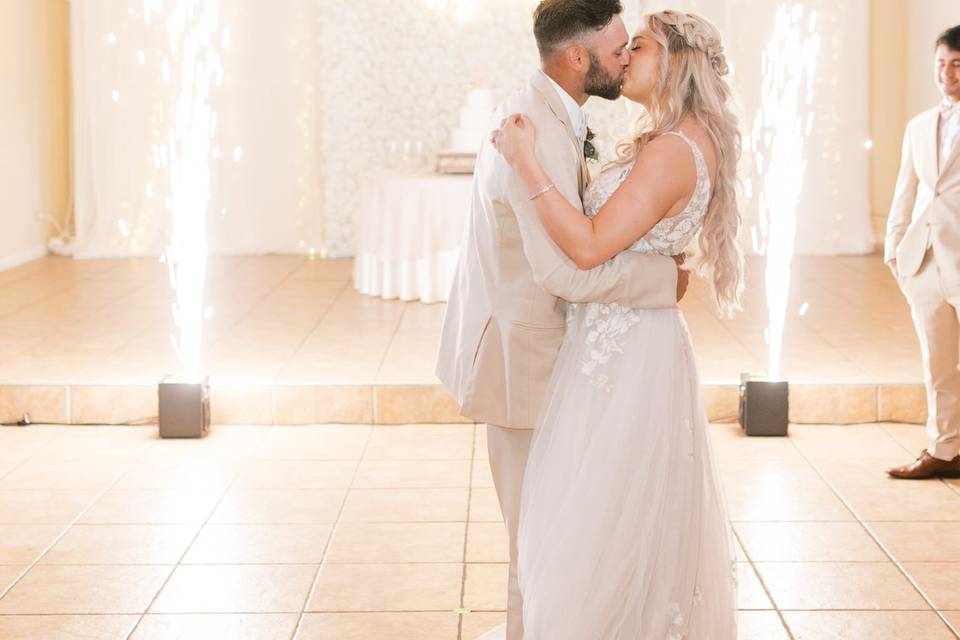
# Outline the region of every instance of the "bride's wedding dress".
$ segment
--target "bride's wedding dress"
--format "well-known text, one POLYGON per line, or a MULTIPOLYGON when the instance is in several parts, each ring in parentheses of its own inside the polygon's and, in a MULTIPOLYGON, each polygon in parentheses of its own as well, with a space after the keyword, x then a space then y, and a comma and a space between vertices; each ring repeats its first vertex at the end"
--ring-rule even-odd
MULTIPOLYGON (((570 305, 566 333, 532 445, 524 479, 519 536, 519 582, 524 600, 524 640, 736 640, 735 558, 732 538, 710 452, 696 366, 686 323, 679 309, 639 310, 612 304, 570 305)), ((688 206, 680 214, 664 219, 628 250, 671 255, 682 252, 699 228, 708 207, 711 189, 706 164, 697 143, 678 133, 691 147, 697 170, 697 186, 688 206)), ((624 180, 631 166, 604 171, 585 193, 585 212, 592 217, 624 180)))

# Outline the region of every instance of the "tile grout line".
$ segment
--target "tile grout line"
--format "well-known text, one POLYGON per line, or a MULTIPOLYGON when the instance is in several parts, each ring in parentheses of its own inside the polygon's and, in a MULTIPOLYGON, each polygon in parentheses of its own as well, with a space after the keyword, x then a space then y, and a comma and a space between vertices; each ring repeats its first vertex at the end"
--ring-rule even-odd
MULTIPOLYGON (((930 609, 956 638, 960 639, 960 633, 934 604, 919 584, 906 570, 868 524, 839 491, 826 477, 821 471, 819 467, 813 463, 796 443, 792 443, 801 456, 830 490, 851 514, 893 565, 910 584, 930 609)), ((891 436, 886 430, 880 429, 898 446, 906 450, 902 443, 891 436)))
MULTIPOLYGON (((127 636, 127 640, 131 640, 145 617, 168 584, 178 568, 182 566, 182 562, 222 502, 236 481, 254 458, 248 450, 242 463, 233 478, 224 488, 220 496, 212 506, 204 521, 198 526, 195 534, 186 546, 167 576, 154 594, 135 624, 127 636)), ((266 438, 272 428, 271 426, 260 427, 264 433, 260 436, 261 440, 266 438)))
POLYGON ((289 640, 295 640, 302 628, 304 618, 310 603, 317 589, 323 568, 328 564, 327 559, 333 542, 339 527, 344 510, 359 472, 360 466, 364 459, 375 429, 375 425, 368 425, 370 430, 359 459, 357 461, 349 485, 346 490, 335 521, 332 526, 322 554, 321 560, 316 569, 299 612, 298 618, 289 640))
POLYGON ((476 457, 476 444, 478 432, 478 424, 473 424, 473 435, 471 443, 471 456, 469 468, 469 478, 467 492, 467 505, 466 520, 464 532, 463 563, 461 578, 460 601, 460 613, 458 617, 458 621, 457 640, 463 640, 463 630, 465 610, 466 572, 467 568, 469 536, 471 518, 474 469, 476 457))
MULTIPOLYGON (((30 563, 26 567, 6 589, 0 591, 0 601, 10 593, 31 570, 38 566, 40 562, 66 535, 94 505, 122 479, 125 475, 156 443, 154 442, 135 455, 100 492, 96 494, 86 506, 67 524, 56 538, 46 546, 34 560, 30 563)), ((46 442, 44 446, 56 440, 64 435, 69 427, 64 427, 64 432, 46 442)), ((19 464, 27 463, 37 453, 38 449, 19 464)))
MULTIPOLYGON (((731 520, 731 530, 739 546, 747 560, 748 565, 760 584, 764 592, 768 598, 780 622, 782 627, 786 632, 789 640, 796 640, 792 631, 786 621, 781 610, 761 574, 757 569, 753 560, 746 547, 742 542, 739 534, 732 525, 731 520)), ((738 605, 737 612, 741 610, 738 605)), ((734 560, 736 561, 736 554, 734 560)))
POLYGON ((384 350, 376 371, 373 384, 375 386, 379 384, 380 380, 380 374, 383 368, 390 350, 403 323, 403 320, 407 312, 409 303, 401 301, 404 306, 402 310, 385 349, 384 350))

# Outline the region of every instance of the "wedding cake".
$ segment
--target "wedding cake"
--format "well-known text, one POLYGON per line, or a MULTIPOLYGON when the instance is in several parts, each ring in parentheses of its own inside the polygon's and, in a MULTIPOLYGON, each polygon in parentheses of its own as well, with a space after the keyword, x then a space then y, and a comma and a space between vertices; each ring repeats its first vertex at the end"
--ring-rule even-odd
POLYGON ((494 111, 493 96, 491 91, 487 89, 473 89, 467 95, 465 103, 461 109, 459 124, 451 133, 449 152, 459 154, 474 154, 478 153, 483 140, 490 133, 489 129, 491 125, 490 120, 494 111))

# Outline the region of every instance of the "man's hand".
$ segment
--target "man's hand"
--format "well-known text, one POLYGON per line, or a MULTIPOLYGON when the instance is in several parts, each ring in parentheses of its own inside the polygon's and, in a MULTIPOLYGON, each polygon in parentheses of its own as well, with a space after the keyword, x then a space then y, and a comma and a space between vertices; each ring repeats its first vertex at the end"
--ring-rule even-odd
POLYGON ((898 279, 897 262, 896 257, 886 263, 893 275, 895 279, 898 279))
POLYGON ((682 268, 686 257, 684 253, 672 256, 676 263, 678 272, 677 273, 677 299, 678 303, 681 301, 685 294, 689 283, 689 271, 682 268))

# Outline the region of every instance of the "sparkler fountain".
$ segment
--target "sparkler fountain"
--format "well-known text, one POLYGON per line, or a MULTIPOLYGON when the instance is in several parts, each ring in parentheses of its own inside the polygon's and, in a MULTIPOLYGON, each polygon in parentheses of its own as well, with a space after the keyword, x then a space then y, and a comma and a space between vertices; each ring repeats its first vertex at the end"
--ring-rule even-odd
POLYGON ((813 81, 820 44, 816 10, 805 15, 803 4, 780 5, 776 12, 774 32, 762 55, 761 104, 755 118, 749 143, 761 181, 758 203, 758 223, 764 244, 755 248, 765 256, 765 287, 768 311, 768 324, 765 334, 768 347, 768 368, 766 376, 758 378, 746 373, 741 375, 740 398, 740 422, 749 435, 786 435, 788 419, 788 382, 781 377, 781 358, 797 223, 797 209, 805 171, 804 142, 813 128, 813 114, 809 111, 804 118, 803 107, 813 103, 813 81))
MULTIPOLYGON (((174 0, 166 22, 170 55, 163 64, 164 82, 175 82, 179 85, 173 121, 166 143, 158 152, 168 167, 170 196, 168 203, 172 222, 169 246, 164 254, 175 299, 172 309, 175 328, 171 341, 182 368, 181 378, 163 378, 159 390, 160 407, 159 414, 161 437, 201 437, 209 429, 209 405, 208 384, 201 371, 201 348, 204 317, 203 296, 208 254, 206 236, 210 181, 211 139, 215 136, 216 118, 209 101, 211 85, 222 81, 223 67, 213 39, 217 31, 220 9, 219 0, 174 0)), ((144 18, 149 23, 163 8, 164 0, 144 0, 144 18)))

